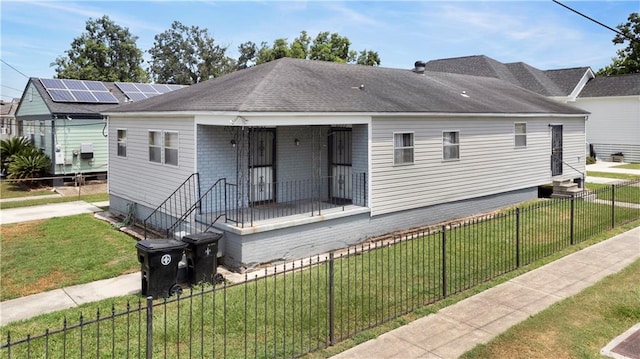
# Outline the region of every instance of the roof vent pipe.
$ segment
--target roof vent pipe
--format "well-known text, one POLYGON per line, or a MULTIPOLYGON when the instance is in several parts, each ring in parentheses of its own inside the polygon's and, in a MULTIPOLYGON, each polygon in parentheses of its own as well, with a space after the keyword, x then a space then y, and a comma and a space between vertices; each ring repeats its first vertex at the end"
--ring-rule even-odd
POLYGON ((426 66, 425 62, 421 61, 416 61, 414 64, 414 72, 422 74, 424 74, 425 70, 425 66, 426 66))

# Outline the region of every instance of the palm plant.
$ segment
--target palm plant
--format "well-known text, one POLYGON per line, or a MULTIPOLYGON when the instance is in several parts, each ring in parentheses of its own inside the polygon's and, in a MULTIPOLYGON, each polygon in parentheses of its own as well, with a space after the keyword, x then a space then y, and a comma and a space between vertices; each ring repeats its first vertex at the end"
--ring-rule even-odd
POLYGON ((43 175, 50 166, 50 159, 43 151, 30 146, 18 153, 12 156, 12 159, 8 166, 8 177, 12 179, 26 179, 39 177, 43 175))
POLYGON ((13 160, 13 156, 23 151, 28 148, 32 148, 32 145, 29 140, 25 137, 14 137, 9 139, 0 141, 0 173, 6 173, 9 164, 13 160))

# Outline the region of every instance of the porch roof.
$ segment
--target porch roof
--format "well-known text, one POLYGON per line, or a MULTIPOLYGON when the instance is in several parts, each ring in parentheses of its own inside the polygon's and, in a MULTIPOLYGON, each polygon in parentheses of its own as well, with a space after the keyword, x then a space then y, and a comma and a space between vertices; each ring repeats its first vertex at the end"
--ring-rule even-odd
POLYGON ((284 58, 200 83, 189 87, 142 101, 126 104, 109 110, 106 114, 129 113, 149 113, 172 112, 200 114, 204 112, 270 113, 382 113, 523 114, 587 114, 587 112, 554 101, 499 79, 439 72, 426 72, 422 74, 407 70, 296 59, 284 58))

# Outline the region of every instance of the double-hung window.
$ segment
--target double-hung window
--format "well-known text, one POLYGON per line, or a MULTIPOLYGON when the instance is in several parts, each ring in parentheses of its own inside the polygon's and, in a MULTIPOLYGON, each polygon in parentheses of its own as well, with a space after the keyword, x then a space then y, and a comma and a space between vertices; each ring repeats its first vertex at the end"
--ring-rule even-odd
POLYGON ((178 132, 168 131, 153 131, 149 131, 149 161, 159 163, 178 166, 179 149, 178 142, 178 132))
POLYGON ((125 129, 118 129, 117 132, 117 156, 122 157, 126 157, 127 155, 126 151, 127 149, 127 130, 125 129))
POLYGON ((515 147, 526 147, 527 143, 527 138, 526 123, 515 123, 515 147))
POLYGON ((162 163, 162 131, 149 131, 149 161, 158 163, 162 163))
POLYGON ((177 166, 178 164, 178 132, 170 132, 166 131, 168 132, 164 132, 164 163, 167 164, 177 166))
POLYGON ((459 131, 450 131, 448 132, 443 132, 443 160, 455 160, 459 159, 460 155, 459 146, 459 131))
POLYGON ((394 165, 408 164, 412 164, 414 161, 414 133, 394 133, 394 165))

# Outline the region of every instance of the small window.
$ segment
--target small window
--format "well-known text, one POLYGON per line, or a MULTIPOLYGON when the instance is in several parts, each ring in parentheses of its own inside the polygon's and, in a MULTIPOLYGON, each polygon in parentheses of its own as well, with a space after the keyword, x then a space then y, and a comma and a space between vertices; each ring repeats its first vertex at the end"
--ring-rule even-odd
POLYGON ((164 163, 176 166, 178 165, 178 132, 164 132, 164 163))
POLYGON ((43 149, 45 148, 46 142, 46 138, 45 133, 46 135, 45 126, 45 121, 40 121, 39 125, 40 139, 40 148, 43 149))
POLYGON ((451 132, 443 132, 443 160, 452 160, 459 159, 459 131, 453 131, 451 132))
POLYGON ((149 161, 158 163, 162 163, 162 157, 161 159, 162 149, 162 133, 159 131, 149 131, 149 161))
POLYGON ((515 123, 515 147, 526 147, 527 143, 526 123, 515 123))
POLYGON ((412 164, 414 161, 414 133, 395 133, 394 136, 394 165, 405 164, 412 164))
POLYGON ((117 156, 123 157, 127 156, 126 152, 127 148, 127 130, 125 129, 118 129, 117 132, 117 156))

